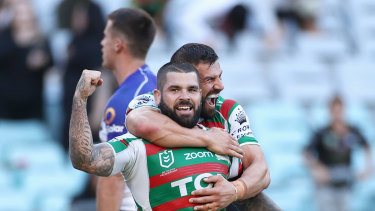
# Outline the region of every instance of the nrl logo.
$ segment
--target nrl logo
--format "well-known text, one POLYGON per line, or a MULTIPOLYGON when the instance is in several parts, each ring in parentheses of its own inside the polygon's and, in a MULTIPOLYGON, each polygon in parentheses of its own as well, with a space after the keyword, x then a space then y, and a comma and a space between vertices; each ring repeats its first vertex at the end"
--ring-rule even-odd
POLYGON ((171 150, 166 150, 164 151, 159 153, 159 155, 160 165, 165 168, 169 168, 174 162, 174 160, 173 151, 171 150))
POLYGON ((236 121, 241 125, 246 122, 246 116, 244 112, 242 111, 240 111, 237 115, 236 113, 236 118, 235 122, 236 121))

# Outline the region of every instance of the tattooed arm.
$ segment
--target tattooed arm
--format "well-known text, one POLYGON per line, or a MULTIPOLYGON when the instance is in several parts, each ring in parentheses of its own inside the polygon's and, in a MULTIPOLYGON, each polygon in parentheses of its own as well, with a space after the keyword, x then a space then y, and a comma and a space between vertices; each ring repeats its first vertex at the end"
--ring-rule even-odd
POLYGON ((101 73, 97 71, 84 70, 77 85, 73 99, 72 113, 70 122, 69 139, 69 143, 70 157, 74 168, 93 174, 100 176, 109 176, 112 171, 114 163, 114 154, 112 149, 108 144, 104 143, 93 145, 93 140, 90 126, 88 121, 87 110, 87 99, 103 81, 100 77, 101 73))

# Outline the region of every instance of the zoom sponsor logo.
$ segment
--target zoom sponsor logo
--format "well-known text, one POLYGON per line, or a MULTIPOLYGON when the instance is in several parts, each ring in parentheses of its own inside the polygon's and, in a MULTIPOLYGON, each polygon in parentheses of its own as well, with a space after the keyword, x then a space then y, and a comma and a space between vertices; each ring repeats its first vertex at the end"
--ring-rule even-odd
POLYGON ((214 157, 214 154, 211 152, 194 152, 190 153, 186 153, 184 154, 185 156, 185 160, 189 160, 199 158, 214 157))

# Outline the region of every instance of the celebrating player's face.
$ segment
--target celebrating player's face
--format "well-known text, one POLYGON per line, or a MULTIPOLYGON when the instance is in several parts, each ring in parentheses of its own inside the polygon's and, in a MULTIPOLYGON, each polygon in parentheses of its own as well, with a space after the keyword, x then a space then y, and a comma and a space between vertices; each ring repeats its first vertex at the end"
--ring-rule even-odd
POLYGON ((112 68, 113 70, 113 54, 114 50, 113 48, 115 40, 115 39, 111 30, 112 26, 112 21, 110 20, 108 20, 104 32, 104 36, 101 42, 102 50, 101 48, 102 54, 102 65, 103 67, 111 70, 112 68))
POLYGON ((218 61, 217 61, 211 65, 208 63, 200 63, 194 67, 198 70, 200 77, 200 84, 202 91, 202 101, 203 107, 201 113, 201 117, 208 119, 213 118, 216 112, 215 108, 217 100, 219 94, 224 88, 221 77, 222 73, 220 66, 218 61))
POLYGON ((197 124, 201 111, 201 95, 197 78, 196 74, 193 72, 187 73, 167 72, 166 82, 163 89, 161 93, 161 98, 159 106, 162 113, 168 116, 175 121, 181 125, 185 127, 192 128, 197 124))

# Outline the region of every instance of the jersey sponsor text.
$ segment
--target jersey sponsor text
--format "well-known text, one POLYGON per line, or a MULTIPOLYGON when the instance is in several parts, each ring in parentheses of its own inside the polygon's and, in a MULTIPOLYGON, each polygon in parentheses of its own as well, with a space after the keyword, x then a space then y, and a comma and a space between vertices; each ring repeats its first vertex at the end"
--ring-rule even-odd
MULTIPOLYGON (((179 187, 180 195, 181 197, 186 196, 188 195, 187 190, 186 184, 191 182, 193 181, 193 177, 191 176, 172 182, 171 185, 172 188, 177 187, 179 187)), ((214 176, 210 173, 205 173, 198 175, 194 180, 194 186, 196 190, 198 190, 206 188, 210 188, 214 185, 212 183, 206 184, 208 185, 204 187, 201 185, 201 181, 205 178, 209 177, 210 176, 214 176)))
POLYGON ((186 153, 184 154, 185 156, 185 160, 189 160, 199 158, 212 157, 214 156, 212 152, 194 152, 190 153, 186 153))

